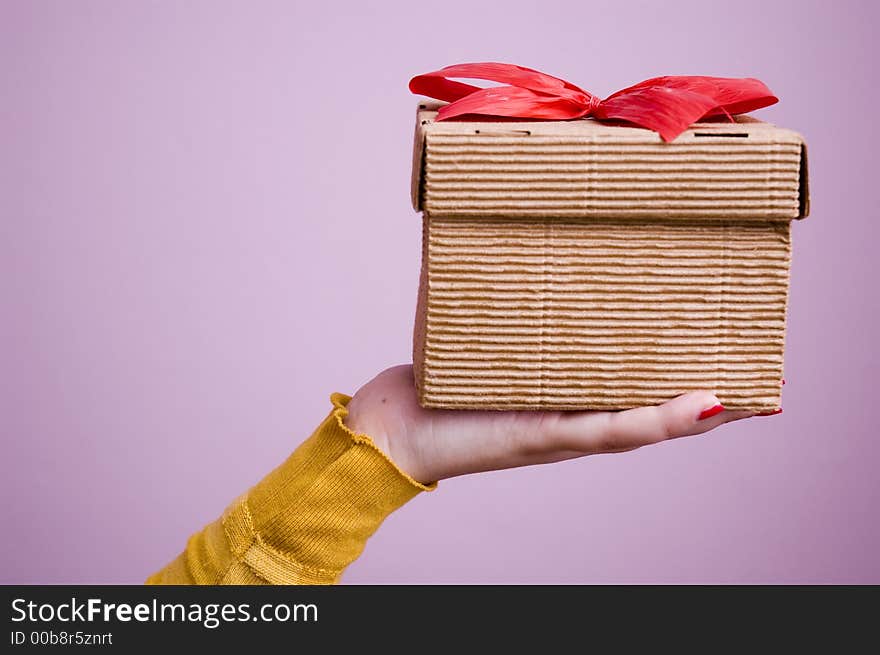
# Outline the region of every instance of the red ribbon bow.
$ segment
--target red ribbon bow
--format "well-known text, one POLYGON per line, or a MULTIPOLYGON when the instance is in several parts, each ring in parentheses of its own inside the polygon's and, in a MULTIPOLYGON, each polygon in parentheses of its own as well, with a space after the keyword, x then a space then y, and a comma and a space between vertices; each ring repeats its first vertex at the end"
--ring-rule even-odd
POLYGON ((744 113, 774 104, 778 100, 764 83, 754 78, 726 78, 699 76, 668 76, 653 78, 617 92, 602 100, 570 83, 538 71, 515 65, 500 63, 470 63, 450 66, 412 78, 408 86, 413 93, 449 102, 438 111, 437 121, 465 115, 560 120, 590 117, 625 121, 655 131, 667 142, 674 139, 696 121, 712 116, 744 113), (482 79, 501 83, 505 86, 482 88, 455 81, 449 78, 482 79))

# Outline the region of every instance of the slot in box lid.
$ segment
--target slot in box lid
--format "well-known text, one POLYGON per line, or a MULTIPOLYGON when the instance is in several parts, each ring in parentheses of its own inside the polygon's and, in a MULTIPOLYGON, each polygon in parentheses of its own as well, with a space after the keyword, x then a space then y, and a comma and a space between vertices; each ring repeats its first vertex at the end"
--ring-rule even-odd
POLYGON ((421 102, 418 107, 413 155, 412 198, 414 209, 435 215, 466 216, 637 218, 742 219, 784 221, 808 216, 809 198, 806 146, 800 134, 747 116, 735 116, 735 123, 727 120, 696 123, 671 143, 664 143, 653 130, 586 119, 567 121, 434 121, 441 102, 421 102))

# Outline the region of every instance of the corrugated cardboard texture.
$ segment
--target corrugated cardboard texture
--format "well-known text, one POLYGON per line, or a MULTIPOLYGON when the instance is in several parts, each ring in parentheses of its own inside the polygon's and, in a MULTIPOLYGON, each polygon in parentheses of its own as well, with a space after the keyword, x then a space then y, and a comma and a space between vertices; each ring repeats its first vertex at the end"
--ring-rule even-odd
POLYGON ((797 133, 742 116, 735 122, 698 123, 668 145, 650 130, 610 125, 591 120, 517 123, 434 122, 435 110, 423 109, 418 114, 414 160, 413 199, 415 207, 433 215, 545 217, 648 218, 664 219, 677 218, 767 220, 786 220, 798 217, 805 202, 800 196, 802 181, 799 176, 803 142, 797 133))
POLYGON ((767 410, 779 407, 782 372, 790 243, 788 223, 723 222, 641 223, 593 219, 541 219, 537 220, 448 218, 430 216, 425 218, 423 273, 415 339, 417 382, 424 407, 523 409, 615 409, 662 402, 689 390, 711 389, 728 408, 767 410))
POLYGON ((414 153, 413 200, 424 212, 422 271, 414 340, 414 367, 420 402, 427 407, 514 409, 619 409, 662 402, 692 389, 712 389, 727 408, 768 411, 780 406, 790 254, 790 219, 807 214, 808 202, 804 147, 799 134, 754 121, 698 124, 671 144, 662 144, 655 133, 635 128, 609 126, 590 121, 531 123, 432 123, 430 109, 419 112, 414 153))

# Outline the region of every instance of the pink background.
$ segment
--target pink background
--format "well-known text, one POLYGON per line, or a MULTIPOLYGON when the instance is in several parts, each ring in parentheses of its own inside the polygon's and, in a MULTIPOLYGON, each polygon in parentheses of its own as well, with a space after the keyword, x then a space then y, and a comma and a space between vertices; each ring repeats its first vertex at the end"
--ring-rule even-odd
POLYGON ((604 95, 652 75, 687 73, 760 77, 782 98, 781 104, 757 115, 803 132, 810 144, 813 216, 796 226, 783 416, 742 421, 707 436, 616 455, 451 480, 392 515, 343 579, 349 582, 880 582, 879 448, 874 385, 878 369, 877 212, 876 2, 452 2, 433 3, 0 1, 0 359, 3 499, 0 582, 139 582, 178 553, 188 537, 287 455, 326 414, 331 390, 351 392, 387 365, 408 361, 419 263, 420 223, 409 204, 410 153, 415 103, 405 87, 411 75, 461 61, 506 60, 545 70, 604 95))

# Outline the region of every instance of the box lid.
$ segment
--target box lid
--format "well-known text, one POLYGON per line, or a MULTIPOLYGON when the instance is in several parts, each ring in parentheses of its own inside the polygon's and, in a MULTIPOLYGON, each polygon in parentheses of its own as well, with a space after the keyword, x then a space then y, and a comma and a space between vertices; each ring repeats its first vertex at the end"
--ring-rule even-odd
POLYGON ((535 122, 435 121, 438 102, 421 102, 418 108, 413 156, 412 199, 414 208, 435 215, 546 217, 751 219, 758 220, 788 220, 809 215, 809 198, 806 147, 800 134, 747 116, 736 116, 734 124, 726 120, 695 124, 670 143, 664 143, 656 133, 646 129, 600 122, 592 119, 535 122))

